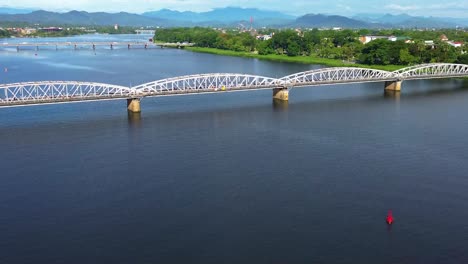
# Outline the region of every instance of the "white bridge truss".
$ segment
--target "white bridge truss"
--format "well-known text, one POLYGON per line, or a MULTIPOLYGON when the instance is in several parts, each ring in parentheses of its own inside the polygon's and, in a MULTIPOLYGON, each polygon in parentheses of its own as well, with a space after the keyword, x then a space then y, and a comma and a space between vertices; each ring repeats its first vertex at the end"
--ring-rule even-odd
POLYGON ((394 72, 396 74, 403 80, 419 79, 440 78, 459 77, 468 76, 468 65, 460 64, 439 63, 437 64, 425 64, 413 66, 401 69, 394 72))
POLYGON ((380 70, 360 68, 344 67, 336 67, 334 68, 330 68, 320 69, 297 73, 286 76, 280 79, 282 81, 289 87, 320 85, 330 84, 349 83, 374 82, 387 81, 397 79, 394 73, 386 71, 380 70))
POLYGON ((212 74, 208 74, 190 75, 165 79, 153 82, 143 84, 133 87, 138 93, 147 96, 167 95, 176 94, 225 91, 256 89, 282 87, 282 82, 274 78, 260 76, 240 74, 218 73, 214 73, 212 74))
POLYGON ((468 65, 458 64, 436 63, 418 65, 391 72, 381 70, 347 67, 326 68, 302 72, 286 76, 280 79, 253 75, 221 73, 190 75, 164 79, 131 87, 100 83, 68 81, 53 81, 0 84, 0 106, 8 106, 82 101, 133 98, 139 98, 149 96, 178 95, 196 93, 206 93, 274 88, 288 88, 306 86, 334 84, 391 81, 399 81, 417 79, 446 78, 468 76, 468 65))
POLYGON ((37 104, 50 103, 67 102, 93 100, 113 99, 133 97, 134 90, 128 87, 108 84, 87 82, 61 81, 49 81, 47 82, 37 82, 17 83, 2 85, 0 85, 0 106, 37 104))

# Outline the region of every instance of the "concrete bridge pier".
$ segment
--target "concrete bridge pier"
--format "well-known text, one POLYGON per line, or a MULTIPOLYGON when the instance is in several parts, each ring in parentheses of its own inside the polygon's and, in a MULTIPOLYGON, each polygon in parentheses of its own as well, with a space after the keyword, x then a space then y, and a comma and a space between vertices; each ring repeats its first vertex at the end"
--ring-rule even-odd
POLYGON ((401 87, 402 81, 386 81, 385 84, 385 90, 388 91, 400 91, 401 89, 401 87))
POLYGON ((141 112, 140 99, 141 98, 129 98, 131 99, 127 99, 127 108, 129 112, 135 113, 139 113, 141 112))
POLYGON ((273 99, 285 101, 288 101, 289 99, 289 89, 286 87, 282 87, 280 88, 274 88, 273 91, 273 99))

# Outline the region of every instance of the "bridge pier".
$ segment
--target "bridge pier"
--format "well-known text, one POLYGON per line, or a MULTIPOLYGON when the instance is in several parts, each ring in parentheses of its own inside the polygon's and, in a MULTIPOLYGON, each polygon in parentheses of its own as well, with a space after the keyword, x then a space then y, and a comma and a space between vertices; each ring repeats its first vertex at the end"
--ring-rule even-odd
POLYGON ((129 98, 131 99, 127 99, 127 108, 129 112, 135 113, 139 113, 141 112, 140 99, 141 98, 129 98))
POLYGON ((400 91, 401 89, 401 87, 402 81, 386 81, 385 84, 385 90, 390 91, 400 91))
POLYGON ((289 97, 289 89, 287 87, 284 87, 280 88, 274 88, 273 91, 273 99, 281 100, 284 101, 288 101, 289 97))

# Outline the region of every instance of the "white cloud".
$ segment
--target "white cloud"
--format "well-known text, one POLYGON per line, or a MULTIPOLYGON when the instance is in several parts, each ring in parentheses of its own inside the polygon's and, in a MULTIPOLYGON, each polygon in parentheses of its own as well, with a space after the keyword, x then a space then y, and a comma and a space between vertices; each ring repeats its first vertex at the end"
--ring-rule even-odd
POLYGON ((385 6, 386 9, 390 9, 398 11, 405 11, 403 12, 414 10, 420 10, 421 8, 420 6, 412 5, 405 5, 407 6, 395 4, 390 4, 385 6))
POLYGON ((466 18, 466 12, 468 11, 468 7, 467 3, 463 3, 462 1, 458 2, 436 3, 428 3, 431 1, 424 1, 423 3, 419 4, 406 5, 394 4, 388 4, 383 7, 388 10, 392 10, 395 12, 402 12, 410 14, 410 15, 423 16, 455 17, 459 17, 466 18))

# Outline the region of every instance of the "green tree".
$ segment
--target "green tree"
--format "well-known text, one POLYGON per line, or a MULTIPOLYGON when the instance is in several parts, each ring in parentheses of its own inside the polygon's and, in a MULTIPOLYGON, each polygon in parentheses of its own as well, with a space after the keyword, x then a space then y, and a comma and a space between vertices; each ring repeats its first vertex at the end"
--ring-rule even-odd
POLYGON ((468 66, 468 53, 464 53, 466 54, 460 55, 457 59, 457 63, 463 64, 467 64, 468 66))
POLYGON ((390 49, 390 41, 383 39, 378 39, 370 42, 363 48, 362 53, 359 59, 360 62, 364 64, 369 64, 386 65, 390 64, 390 55, 389 57, 390 49))
POLYGON ((355 42, 350 42, 345 44, 342 48, 342 55, 343 53, 342 59, 345 59, 349 61, 354 59, 359 56, 360 53, 363 48, 363 44, 362 43, 358 41, 353 41, 355 42))
POLYGON ((329 38, 323 38, 320 43, 321 44, 317 45, 317 54, 319 57, 326 58, 330 58, 333 53, 335 47, 333 43, 333 39, 329 38))
POLYGON ((249 33, 241 33, 240 37, 241 37, 242 44, 245 48, 246 51, 254 51, 255 49, 256 39, 249 33))
POLYGON ((287 55, 290 56, 296 56, 300 55, 301 51, 301 48, 298 43, 294 41, 290 41, 288 44, 287 51, 287 55))
POLYGON ((257 43, 257 48, 258 54, 262 55, 266 55, 275 53, 275 51, 272 45, 272 42, 270 38, 269 40, 263 41, 259 41, 258 45, 257 43))
POLYGON ((0 38, 4 38, 9 37, 12 35, 6 30, 0 30, 0 38))
POLYGON ((457 50, 452 46, 445 42, 441 41, 436 41, 435 43, 435 47, 432 51, 432 57, 431 62, 455 62, 457 58, 457 50))
POLYGON ((415 63, 417 62, 417 58, 410 54, 408 47, 400 50, 399 60, 400 64, 406 65, 410 65, 415 63))

